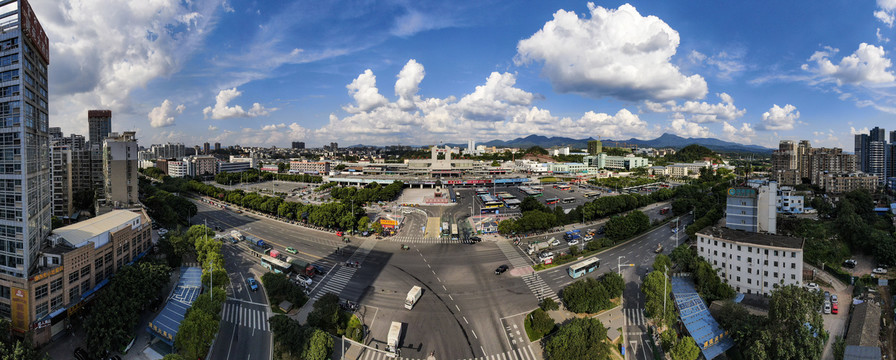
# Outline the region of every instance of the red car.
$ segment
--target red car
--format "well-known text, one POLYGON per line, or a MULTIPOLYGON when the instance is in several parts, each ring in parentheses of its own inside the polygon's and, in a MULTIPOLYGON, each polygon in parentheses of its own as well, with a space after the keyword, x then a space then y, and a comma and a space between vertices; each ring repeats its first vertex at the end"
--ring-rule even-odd
POLYGON ((343 236, 343 232, 341 231, 337 231, 336 234, 336 236, 341 237, 343 236))
POLYGON ((838 314, 838 304, 834 303, 833 305, 832 303, 831 313, 834 314, 838 314))

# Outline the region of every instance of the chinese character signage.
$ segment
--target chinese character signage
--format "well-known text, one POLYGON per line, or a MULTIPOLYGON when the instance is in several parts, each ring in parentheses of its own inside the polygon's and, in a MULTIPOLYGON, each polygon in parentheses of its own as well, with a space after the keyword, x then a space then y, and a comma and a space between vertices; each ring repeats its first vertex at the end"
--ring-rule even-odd
POLYGON ((49 64, 49 41, 45 32, 36 17, 30 5, 27 0, 21 0, 20 7, 20 22, 22 27, 22 31, 34 45, 35 49, 41 56, 46 63, 49 64))
POLYGON ((728 188, 728 196, 735 197, 745 197, 756 198, 757 194, 756 190, 752 188, 728 188))
POLYGON ((11 290, 12 294, 11 303, 11 310, 12 326, 14 330, 24 332, 29 329, 30 317, 30 313, 28 305, 28 290, 13 287, 11 290))

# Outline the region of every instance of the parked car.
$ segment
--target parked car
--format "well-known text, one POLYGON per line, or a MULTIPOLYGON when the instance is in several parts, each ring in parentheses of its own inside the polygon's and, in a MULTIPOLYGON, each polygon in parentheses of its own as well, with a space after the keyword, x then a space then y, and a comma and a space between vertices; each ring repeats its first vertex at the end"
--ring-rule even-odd
POLYGON ((552 259, 554 255, 552 252, 544 252, 540 254, 539 259, 542 261, 549 260, 547 259, 552 259))
POLYGON ((887 270, 879 267, 872 270, 872 273, 877 274, 886 274, 887 272, 887 270))
POLYGON ((292 247, 287 247, 285 250, 290 253, 295 254, 297 254, 298 250, 292 247))
POLYGON ((831 297, 831 302, 834 304, 838 304, 838 298, 836 294, 832 294, 831 297))
POLYGON ((825 302, 829 302, 830 300, 830 292, 828 291, 824 291, 824 298, 825 302))
POLYGON ((571 239, 573 240, 568 241, 568 245, 571 246, 576 245, 580 242, 576 239, 571 239))
POLYGON ((298 274, 296 277, 296 279, 300 281, 306 283, 304 284, 308 286, 312 285, 312 280, 310 277, 303 274, 298 274))
POLYGON ((252 277, 248 277, 247 280, 248 287, 253 291, 257 291, 258 290, 258 286, 257 281, 252 277))
POLYGON ((844 261, 843 266, 849 268, 855 268, 855 267, 857 264, 856 260, 852 259, 849 259, 844 261))
POLYGON ((834 303, 831 306, 831 313, 834 314, 838 314, 838 304, 834 303))
POLYGON ((807 284, 806 287, 809 291, 816 292, 820 291, 820 290, 819 286, 815 283, 813 282, 811 282, 807 284))
POLYGON ((824 307, 823 308, 824 314, 830 314, 832 310, 832 309, 831 305, 829 301, 825 301, 824 303, 824 307))
POLYGON ((588 242, 592 240, 593 240, 593 236, 591 235, 586 235, 583 239, 584 242, 588 242))
POLYGON ((495 275, 499 275, 503 273, 508 270, 509 267, 506 265, 500 265, 499 267, 495 269, 495 275))
POLYGON ((558 246, 560 245, 560 241, 557 239, 555 238, 551 240, 550 244, 553 246, 558 246))

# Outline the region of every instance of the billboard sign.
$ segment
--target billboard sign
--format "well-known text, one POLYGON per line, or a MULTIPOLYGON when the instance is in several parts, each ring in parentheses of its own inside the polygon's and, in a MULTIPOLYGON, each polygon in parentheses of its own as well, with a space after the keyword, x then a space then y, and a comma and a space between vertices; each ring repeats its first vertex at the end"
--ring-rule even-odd
POLYGON ((757 194, 756 190, 752 188, 729 188, 727 192, 728 196, 735 197, 748 198, 746 197, 752 198, 756 198, 757 194))
POLYGON ((41 56, 46 63, 49 64, 49 40, 44 30, 39 22, 27 0, 21 0, 20 5, 20 23, 22 26, 22 31, 34 45, 35 49, 41 56))
POLYGON ((17 331, 24 332, 29 329, 30 318, 28 291, 24 289, 12 287, 11 292, 12 296, 11 301, 11 312, 12 328, 17 331))

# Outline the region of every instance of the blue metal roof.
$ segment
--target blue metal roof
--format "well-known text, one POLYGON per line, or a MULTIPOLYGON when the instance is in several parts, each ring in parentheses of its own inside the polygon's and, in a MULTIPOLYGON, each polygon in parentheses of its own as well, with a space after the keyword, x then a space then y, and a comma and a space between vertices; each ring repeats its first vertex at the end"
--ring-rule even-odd
POLYGON ((676 306, 679 310, 680 316, 686 328, 706 358, 710 360, 725 352, 734 345, 733 341, 728 335, 726 330, 722 329, 709 312, 704 302, 697 293, 690 279, 679 277, 671 277, 671 284, 676 306))
POLYGON ((182 267, 180 270, 180 279, 176 287, 164 308, 153 321, 148 324, 147 331, 169 345, 173 346, 175 337, 180 325, 184 318, 187 311, 199 295, 201 288, 201 278, 202 272, 201 268, 195 267, 182 267))

